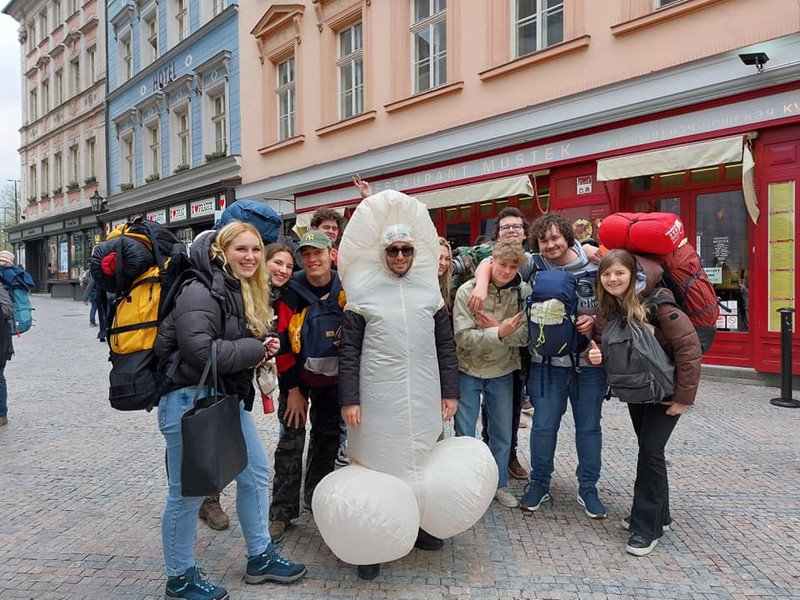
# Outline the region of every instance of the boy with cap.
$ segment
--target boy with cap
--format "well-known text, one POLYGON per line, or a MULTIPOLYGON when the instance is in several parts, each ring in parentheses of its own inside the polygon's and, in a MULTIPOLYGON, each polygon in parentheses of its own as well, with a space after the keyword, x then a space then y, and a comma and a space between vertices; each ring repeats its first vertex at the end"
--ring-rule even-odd
POLYGON ((314 490, 319 481, 333 470, 339 445, 338 348, 345 297, 337 272, 332 269, 332 245, 328 236, 321 230, 310 230, 301 237, 298 247, 303 270, 294 274, 281 298, 276 302, 277 331, 281 344, 276 360, 281 387, 289 392, 285 399, 282 394, 279 403, 278 416, 283 426, 274 459, 275 472, 269 530, 273 541, 279 541, 294 518, 299 517, 299 507, 306 415, 310 416, 311 428, 305 479, 304 506, 310 508, 314 490))

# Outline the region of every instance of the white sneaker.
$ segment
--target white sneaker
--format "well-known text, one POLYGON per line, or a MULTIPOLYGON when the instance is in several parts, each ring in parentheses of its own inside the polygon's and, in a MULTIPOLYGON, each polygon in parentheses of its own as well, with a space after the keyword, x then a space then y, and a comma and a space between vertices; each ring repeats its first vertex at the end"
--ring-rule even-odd
POLYGON ((495 494, 495 498, 499 504, 507 508, 517 508, 519 505, 517 498, 505 487, 501 488, 498 488, 495 494))

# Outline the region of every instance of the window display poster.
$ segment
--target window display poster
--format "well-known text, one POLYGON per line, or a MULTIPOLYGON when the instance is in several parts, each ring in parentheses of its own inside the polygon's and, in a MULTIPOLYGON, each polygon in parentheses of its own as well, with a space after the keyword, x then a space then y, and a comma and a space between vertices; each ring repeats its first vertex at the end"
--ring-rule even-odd
POLYGON ((779 332, 781 319, 777 309, 785 307, 793 307, 795 296, 795 216, 794 211, 795 181, 769 183, 768 204, 768 255, 769 259, 768 274, 768 311, 769 331, 779 332))
POLYGON ((59 245, 59 273, 65 273, 68 271, 69 257, 69 245, 67 241, 62 241, 59 245))

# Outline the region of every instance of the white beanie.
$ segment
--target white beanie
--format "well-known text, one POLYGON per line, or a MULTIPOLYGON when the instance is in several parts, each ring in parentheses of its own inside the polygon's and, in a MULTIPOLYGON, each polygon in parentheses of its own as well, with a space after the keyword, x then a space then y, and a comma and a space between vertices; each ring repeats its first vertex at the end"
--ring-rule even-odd
POLYGON ((381 234, 380 245, 383 248, 387 247, 392 244, 398 242, 406 242, 412 244, 414 243, 413 235, 409 227, 404 224, 393 224, 385 228, 381 234))

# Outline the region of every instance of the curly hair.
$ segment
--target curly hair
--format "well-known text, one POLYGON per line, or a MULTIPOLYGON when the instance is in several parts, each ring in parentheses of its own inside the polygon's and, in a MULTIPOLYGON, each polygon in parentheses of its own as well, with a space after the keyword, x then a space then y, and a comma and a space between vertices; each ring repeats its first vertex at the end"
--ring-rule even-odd
POLYGON ((495 223, 496 223, 494 234, 492 239, 496 241, 499 239, 499 232, 500 222, 504 219, 510 217, 517 217, 521 219, 523 230, 523 234, 527 233, 529 226, 529 224, 523 212, 519 208, 507 206, 498 213, 495 223))
POLYGON ((340 234, 343 228, 343 217, 334 209, 324 207, 316 210, 312 215, 310 223, 310 227, 313 229, 317 229, 325 220, 334 220, 337 224, 340 234))
POLYGON ((571 221, 559 213, 547 213, 536 220, 530 226, 528 238, 534 252, 539 252, 539 239, 545 236, 554 225, 557 230, 565 239, 569 248, 573 246, 575 242, 575 236, 571 221))
POLYGON ((256 338, 263 339, 271 329, 273 317, 273 312, 269 302, 269 287, 266 264, 264 257, 264 248, 262 239, 258 231, 253 225, 239 221, 232 221, 217 232, 215 240, 211 244, 210 252, 212 258, 220 262, 227 273, 235 276, 228 263, 225 253, 228 248, 240 234, 248 232, 254 235, 262 252, 257 269, 249 279, 239 279, 245 312, 247 327, 256 338))

